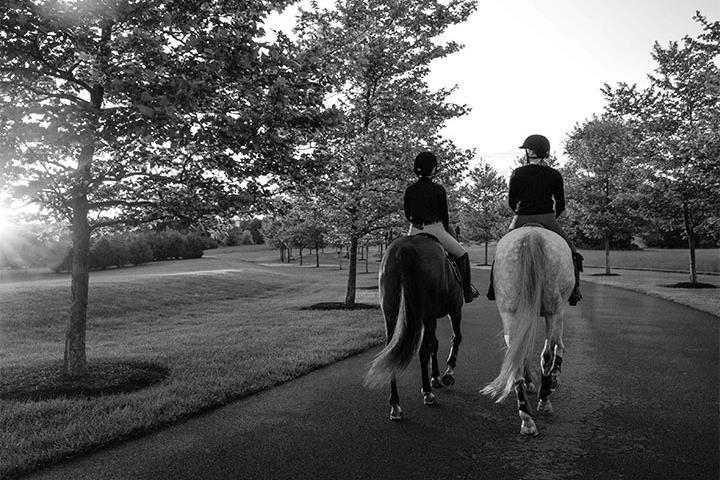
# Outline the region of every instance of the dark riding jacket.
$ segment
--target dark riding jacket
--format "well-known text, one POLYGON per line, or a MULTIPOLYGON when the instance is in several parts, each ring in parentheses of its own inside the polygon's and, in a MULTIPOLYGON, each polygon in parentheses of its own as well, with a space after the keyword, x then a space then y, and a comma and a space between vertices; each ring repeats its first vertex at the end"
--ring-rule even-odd
POLYGON ((516 215, 530 215, 545 214, 554 212, 557 218, 565 210, 564 188, 562 175, 552 167, 535 164, 528 164, 514 170, 510 179, 508 201, 509 205, 516 215))
POLYGON ((429 224, 437 222, 441 222, 447 231, 449 224, 449 220, 447 199, 447 195, 443 186, 433 182, 429 177, 420 177, 418 180, 407 188, 404 195, 404 210, 406 219, 411 223, 416 224, 429 224))

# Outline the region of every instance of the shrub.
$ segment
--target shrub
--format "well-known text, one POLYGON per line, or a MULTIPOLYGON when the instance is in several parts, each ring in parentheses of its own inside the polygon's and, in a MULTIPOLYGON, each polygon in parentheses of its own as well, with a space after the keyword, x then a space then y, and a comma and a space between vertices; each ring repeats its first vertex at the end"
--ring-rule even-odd
POLYGON ((239 236, 237 244, 242 245, 250 245, 254 244, 253 236, 250 230, 244 230, 239 236))
POLYGON ((220 244, 217 240, 206 234, 197 233, 192 235, 197 235, 201 242, 203 250, 210 249, 218 248, 220 244))
POLYGON ((127 240, 127 259, 130 264, 137 265, 153 261, 153 251, 150 245, 144 236, 138 235, 134 235, 127 240))
POLYGON ((184 243, 183 236, 175 230, 168 229, 160 232, 150 233, 145 237, 153 252, 153 260, 158 261, 178 258, 182 258, 184 243))
POLYGON ((106 237, 102 237, 95 242, 94 242, 90 249, 90 269, 105 269, 110 266, 117 265, 118 252, 116 246, 106 237))
POLYGON ((182 258, 188 259, 191 258, 201 258, 203 255, 203 242, 202 237, 198 234, 190 234, 184 237, 182 256, 182 258))

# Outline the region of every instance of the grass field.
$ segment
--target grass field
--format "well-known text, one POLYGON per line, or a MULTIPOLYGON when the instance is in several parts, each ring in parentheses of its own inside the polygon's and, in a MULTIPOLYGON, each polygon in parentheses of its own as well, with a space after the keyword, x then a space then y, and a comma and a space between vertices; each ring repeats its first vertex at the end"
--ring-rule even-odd
MULTIPOLYGON (((192 264, 202 274, 180 274, 183 262, 165 262, 123 271, 98 272, 92 276, 88 320, 88 360, 127 359, 160 363, 170 368, 170 376, 163 383, 139 392, 88 399, 58 399, 34 402, 0 401, 0 478, 163 425, 285 381, 374 345, 384 339, 384 327, 379 310, 317 311, 300 309, 314 303, 344 299, 347 270, 265 264, 277 263, 275 252, 254 248, 207 252, 207 258, 192 264), (226 270, 211 272, 222 264, 226 270)), ((40 281, 36 275, 32 281, 2 284, 0 299, 0 375, 7 374, 20 366, 40 365, 62 359, 64 330, 68 307, 67 279, 40 281)), ((377 290, 359 289, 358 301, 376 301, 377 290)), ((359 287, 371 287, 376 281, 376 275, 359 275, 359 287)))
MULTIPOLYGON (((305 266, 280 264, 278 252, 257 247, 230 247, 207 251, 203 259, 155 263, 138 267, 91 273, 87 355, 91 362, 105 359, 149 361, 168 367, 170 374, 162 383, 138 392, 84 399, 61 399, 27 402, 0 399, 0 478, 175 422, 197 412, 223 404, 296 377, 383 341, 384 327, 379 310, 323 311, 301 309, 314 303, 343 301, 347 277, 347 259, 339 271, 335 254, 328 253, 321 258, 322 268, 314 268, 314 257, 305 256, 305 266)), ((42 272, 6 272, 0 280, 0 377, 23 368, 60 361, 63 355, 64 332, 69 302, 69 276, 42 272)), ((629 267, 685 270, 687 251, 612 252, 611 259, 629 267)), ((366 275, 364 262, 359 263, 357 302, 377 303, 376 276, 379 252, 372 248, 366 275)), ((718 272, 718 250, 699 250, 698 269, 718 272)), ((470 247, 473 264, 483 263, 484 247, 470 247)), ((584 252, 587 264, 604 261, 604 252, 584 252)))

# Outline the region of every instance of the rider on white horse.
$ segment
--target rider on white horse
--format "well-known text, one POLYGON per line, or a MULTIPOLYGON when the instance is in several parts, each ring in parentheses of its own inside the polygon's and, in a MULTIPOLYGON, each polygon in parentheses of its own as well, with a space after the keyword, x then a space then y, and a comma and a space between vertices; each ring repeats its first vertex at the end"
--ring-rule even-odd
POLYGON ((404 207, 405 217, 411 224, 408 232, 409 236, 426 233, 435 237, 455 260, 462 280, 464 301, 468 303, 478 296, 477 290, 471 285, 471 271, 468 253, 448 231, 449 227, 449 218, 446 192, 443 186, 433 182, 432 178, 436 173, 438 163, 436 157, 432 152, 424 151, 417 155, 414 162, 414 173, 419 176, 418 180, 407 188, 404 195, 404 207))
MULTIPOLYGON (((579 288, 579 273, 582 269, 582 256, 576 249, 572 241, 557 222, 556 218, 563 212, 565 207, 564 188, 562 174, 546 164, 545 159, 549 157, 550 149, 550 144, 547 138, 541 135, 529 135, 519 148, 525 149, 527 164, 515 169, 510 177, 508 202, 515 215, 510 225, 509 231, 529 223, 538 223, 563 237, 570 247, 575 271, 575 285, 569 300, 569 304, 574 306, 582 297, 579 288)), ((491 300, 495 300, 492 272, 487 298, 491 300)))

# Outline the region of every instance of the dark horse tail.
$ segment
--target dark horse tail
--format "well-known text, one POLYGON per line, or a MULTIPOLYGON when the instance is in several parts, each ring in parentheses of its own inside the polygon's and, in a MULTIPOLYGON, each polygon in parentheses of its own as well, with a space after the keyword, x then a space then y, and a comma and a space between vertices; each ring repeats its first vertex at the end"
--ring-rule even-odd
POLYGON ((384 295, 394 295, 396 304, 399 303, 399 312, 396 324, 393 332, 387 331, 388 344, 375 358, 371 363, 370 368, 365 378, 365 386, 376 386, 387 383, 393 375, 405 369, 410 363, 416 352, 422 336, 423 328, 423 319, 426 313, 426 303, 422 289, 422 275, 420 271, 421 259, 416 249, 411 245, 401 245, 395 257, 397 261, 396 267, 399 272, 399 285, 389 285, 384 295))

